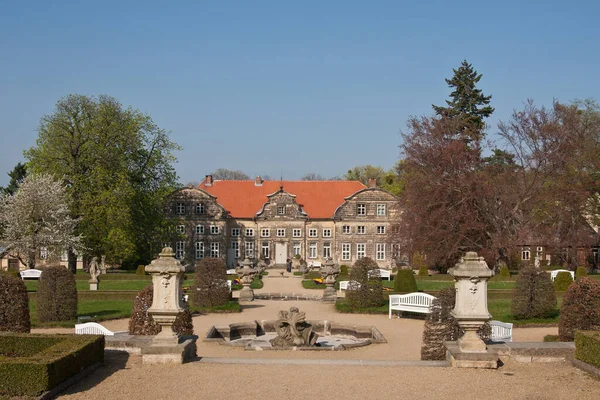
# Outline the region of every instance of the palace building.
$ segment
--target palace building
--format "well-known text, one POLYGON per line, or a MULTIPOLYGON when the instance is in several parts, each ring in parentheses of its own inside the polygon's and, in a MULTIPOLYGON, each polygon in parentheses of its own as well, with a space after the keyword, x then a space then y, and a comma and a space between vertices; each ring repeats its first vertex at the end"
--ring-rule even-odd
POLYGON ((309 263, 323 262, 330 256, 336 263, 351 265, 360 258, 370 257, 382 267, 391 267, 393 258, 392 249, 388 239, 392 222, 397 216, 396 206, 397 198, 389 192, 376 187, 375 180, 371 180, 368 187, 357 181, 267 181, 258 177, 254 180, 214 180, 209 174, 202 183, 196 187, 190 186, 179 189, 170 196, 166 211, 173 224, 170 241, 163 243, 174 248, 176 256, 190 265, 205 257, 222 257, 230 268, 245 258, 262 258, 270 265, 284 265, 287 259, 298 255, 309 263))

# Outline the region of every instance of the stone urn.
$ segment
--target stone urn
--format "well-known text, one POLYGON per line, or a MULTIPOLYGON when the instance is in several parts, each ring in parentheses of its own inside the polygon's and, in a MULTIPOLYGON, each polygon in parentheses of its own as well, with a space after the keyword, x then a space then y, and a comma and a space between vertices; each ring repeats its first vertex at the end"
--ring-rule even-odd
POLYGON ((323 295, 323 301, 335 301, 337 297, 336 291, 334 287, 337 278, 340 272, 340 269, 338 265, 334 263, 332 259, 328 258, 322 267, 320 271, 323 281, 326 285, 323 295))
POLYGON ((159 257, 151 262, 151 264, 145 267, 145 271, 152 276, 153 290, 153 302, 148 312, 153 318, 162 328, 161 332, 153 338, 153 345, 176 345, 179 339, 173 330, 172 326, 178 314, 184 311, 182 290, 183 276, 186 268, 174 256, 173 250, 169 247, 165 247, 159 255, 159 257))
POLYGON ((254 267, 251 261, 247 258, 241 263, 242 267, 240 268, 236 268, 236 273, 240 276, 240 280, 243 286, 242 291, 241 289, 240 294, 239 301, 254 301, 254 295, 253 290, 250 286, 256 274, 259 273, 259 269, 254 267))
POLYGON ((465 334, 457 340, 461 351, 466 352, 486 352, 486 346, 482 339, 478 337, 477 332, 481 326, 491 319, 491 315, 488 310, 487 305, 487 285, 488 281, 494 274, 482 257, 478 257, 477 252, 467 252, 465 256, 451 269, 447 272, 455 279, 456 297, 455 307, 451 314, 457 321, 460 327, 465 330, 465 334))

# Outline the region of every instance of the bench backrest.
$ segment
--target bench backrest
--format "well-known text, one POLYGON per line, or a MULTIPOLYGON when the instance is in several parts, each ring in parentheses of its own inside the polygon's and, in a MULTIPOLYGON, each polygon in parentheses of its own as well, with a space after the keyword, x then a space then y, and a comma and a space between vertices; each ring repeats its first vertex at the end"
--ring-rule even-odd
POLYGON ((390 306, 399 306, 400 304, 407 305, 415 306, 430 307, 432 301, 436 297, 425 293, 417 292, 401 295, 389 295, 390 306))
POLYGON ((41 277, 42 272, 41 270, 33 269, 27 269, 19 272, 22 279, 29 278, 39 279, 40 275, 41 277))
POLYGON ((356 281, 339 281, 339 289, 342 290, 349 290, 350 287, 357 289, 360 288, 360 283, 356 281))
POLYGON ((111 336, 115 334, 103 326, 97 323, 93 322, 87 322, 89 323, 77 324, 75 326, 75 334, 87 334, 104 335, 111 336))
POLYGON ((375 270, 370 270, 368 273, 369 278, 371 278, 373 276, 377 276, 383 278, 387 278, 391 277, 391 273, 389 270, 381 269, 377 269, 375 270))
POLYGON ((551 280, 554 281, 559 272, 566 272, 570 273, 573 280, 575 279, 575 275, 573 271, 572 271, 561 269, 557 270, 555 270, 551 271, 551 280))
POLYGON ((505 323, 500 321, 492 320, 490 324, 492 330, 491 339, 496 340, 512 341, 512 335, 513 323, 505 323))

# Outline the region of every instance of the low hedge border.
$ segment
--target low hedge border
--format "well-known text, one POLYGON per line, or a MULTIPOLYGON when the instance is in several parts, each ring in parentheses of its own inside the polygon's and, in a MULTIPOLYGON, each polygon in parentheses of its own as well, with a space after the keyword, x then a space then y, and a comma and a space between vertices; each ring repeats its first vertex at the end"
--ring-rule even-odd
POLYGON ((600 331, 576 331, 575 336, 575 358, 586 363, 599 367, 600 367, 600 331))
POLYGON ((37 396, 51 389, 70 377, 76 374, 95 363, 103 361, 104 353, 104 335, 52 335, 0 333, 0 394, 12 396, 37 396))

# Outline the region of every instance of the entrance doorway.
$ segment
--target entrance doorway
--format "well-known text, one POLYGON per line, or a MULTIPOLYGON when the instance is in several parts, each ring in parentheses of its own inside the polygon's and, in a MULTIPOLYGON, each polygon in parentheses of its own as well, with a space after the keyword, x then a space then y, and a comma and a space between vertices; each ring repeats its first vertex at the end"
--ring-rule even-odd
POLYGON ((285 265, 288 257, 288 244, 286 243, 282 243, 276 242, 275 245, 275 264, 278 265, 285 265))

